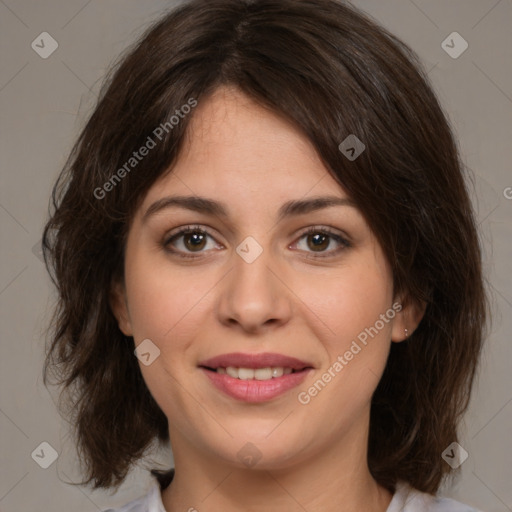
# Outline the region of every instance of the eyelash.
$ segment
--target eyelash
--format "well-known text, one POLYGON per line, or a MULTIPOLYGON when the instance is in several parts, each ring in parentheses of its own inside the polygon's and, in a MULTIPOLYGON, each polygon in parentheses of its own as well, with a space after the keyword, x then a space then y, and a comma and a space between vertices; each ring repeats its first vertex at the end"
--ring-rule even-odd
MULTIPOLYGON (((315 234, 319 234, 326 235, 340 244, 341 247, 333 251, 327 251, 328 256, 317 255, 313 252, 314 256, 307 256, 314 259, 332 257, 345 249, 351 247, 350 242, 337 233, 334 232, 328 228, 312 226, 305 231, 299 236, 299 240, 308 235, 315 234)), ((187 254, 169 247, 172 242, 184 235, 197 233, 214 238, 208 231, 203 229, 199 226, 186 226, 186 227, 166 238, 163 242, 163 247, 169 252, 177 255, 182 258, 189 259, 196 259, 201 257, 202 252, 196 253, 196 255, 187 254)))

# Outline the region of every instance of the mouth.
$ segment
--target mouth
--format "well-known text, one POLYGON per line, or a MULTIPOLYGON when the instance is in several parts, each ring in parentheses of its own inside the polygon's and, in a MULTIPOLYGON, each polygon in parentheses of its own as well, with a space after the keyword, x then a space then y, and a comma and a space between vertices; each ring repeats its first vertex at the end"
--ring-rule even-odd
POLYGON ((213 371, 219 374, 226 374, 233 378, 236 378, 242 380, 256 380, 263 381, 281 377, 290 374, 299 372, 303 370, 296 370, 289 367, 275 367, 253 368, 248 368, 228 366, 227 368, 221 367, 213 368, 203 367, 207 370, 213 371))
POLYGON ((291 357, 273 353, 251 354, 233 353, 223 355, 201 362, 198 366, 216 388, 232 398, 247 402, 261 402, 270 400, 299 385, 314 368, 312 364, 291 357))

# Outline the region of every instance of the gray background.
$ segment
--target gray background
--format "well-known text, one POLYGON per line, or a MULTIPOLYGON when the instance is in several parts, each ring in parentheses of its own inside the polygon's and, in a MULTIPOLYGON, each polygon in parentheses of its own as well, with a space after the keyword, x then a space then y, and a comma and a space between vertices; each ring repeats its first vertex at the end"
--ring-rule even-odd
MULTIPOLYGON (((33 246, 39 242, 51 188, 78 133, 93 105, 102 79, 109 64, 157 15, 174 3, 160 0, 71 0, 65 1, 0 0, 0 102, 2 111, 0 221, 1 255, 0 283, 1 371, 0 408, 0 512, 49 511, 93 511, 121 504, 144 493, 150 481, 145 471, 137 467, 116 495, 66 484, 79 479, 75 451, 65 423, 55 409, 56 392, 44 388, 41 375, 45 330, 55 293, 33 246), (30 456, 42 442, 48 442, 59 454, 57 461, 44 470, 30 456), (30 46, 40 33, 47 32, 59 43, 56 51, 44 60, 30 46)), ((494 319, 470 410, 465 418, 462 445, 470 456, 463 464, 457 485, 443 488, 443 493, 489 512, 512 511, 512 393, 510 383, 512 308, 512 215, 511 131, 512 123, 512 79, 511 0, 358 0, 353 3, 369 13, 419 53, 458 137, 464 161, 474 174, 474 195, 485 253, 485 268, 493 303, 494 319), (468 49, 457 58, 449 57, 440 44, 455 30, 469 43, 468 49)), ((169 453, 159 455, 164 462, 169 453)))

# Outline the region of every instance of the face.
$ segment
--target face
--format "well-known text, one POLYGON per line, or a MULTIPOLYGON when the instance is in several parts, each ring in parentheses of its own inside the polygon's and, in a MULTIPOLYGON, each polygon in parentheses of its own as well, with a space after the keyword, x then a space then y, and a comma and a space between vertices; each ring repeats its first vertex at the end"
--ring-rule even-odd
POLYGON ((406 314, 393 295, 392 275, 384 254, 363 217, 334 178, 328 173, 308 139, 288 122, 261 107, 234 89, 223 88, 196 107, 184 149, 172 170, 152 186, 133 219, 126 243, 125 282, 115 288, 112 305, 122 331, 143 347, 144 357, 140 367, 150 392, 168 418, 173 451, 191 450, 241 467, 254 454, 260 468, 285 468, 347 443, 366 444, 370 401, 385 366, 391 342, 403 340, 406 314), (207 199, 213 203, 171 201, 178 196, 207 199), (312 199, 329 198, 328 206, 312 199))

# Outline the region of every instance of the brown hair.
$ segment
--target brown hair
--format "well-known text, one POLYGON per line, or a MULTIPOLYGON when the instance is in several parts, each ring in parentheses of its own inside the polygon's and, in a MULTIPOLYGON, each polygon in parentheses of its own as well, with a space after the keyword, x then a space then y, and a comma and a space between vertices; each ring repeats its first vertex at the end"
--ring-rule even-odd
POLYGON ((331 0, 191 0, 158 20, 110 73, 96 106, 53 190, 53 213, 44 230, 43 249, 49 272, 60 294, 44 370, 44 383, 51 368, 66 394, 66 416, 72 420, 87 483, 94 482, 94 488, 120 486, 132 464, 141 458, 153 441, 168 442, 168 420, 148 391, 133 352, 134 341, 124 338, 109 307, 109 293, 113 279, 122 278, 124 244, 131 218, 150 186, 168 170, 179 153, 192 113, 170 128, 169 119, 192 98, 202 102, 221 85, 235 86, 262 105, 285 117, 308 136, 331 174, 357 204, 380 243, 392 267, 395 292, 428 304, 423 320, 407 342, 393 343, 386 368, 372 399, 368 454, 368 465, 375 480, 392 491, 398 478, 425 492, 435 492, 450 469, 440 456, 444 449, 458 438, 457 425, 468 404, 482 343, 487 307, 481 272, 481 257, 474 217, 457 148, 448 123, 415 52, 356 8, 331 0), (168 128, 154 147, 122 181, 112 178, 155 129, 167 122, 168 128), (350 134, 355 134, 367 147, 358 158, 350 162, 337 147, 350 134), (96 192, 110 182, 108 194, 96 192))

